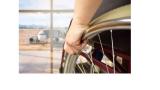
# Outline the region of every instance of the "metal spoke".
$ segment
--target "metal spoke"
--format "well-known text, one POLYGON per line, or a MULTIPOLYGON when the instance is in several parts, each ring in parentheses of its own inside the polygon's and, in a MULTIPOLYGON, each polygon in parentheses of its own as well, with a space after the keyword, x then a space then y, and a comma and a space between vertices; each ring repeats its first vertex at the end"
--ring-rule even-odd
POLYGON ((83 63, 81 59, 82 58, 79 58, 82 66, 82 71, 83 69, 84 73, 86 73, 85 69, 83 65, 83 63))
POLYGON ((113 65, 113 70, 115 74, 115 59, 114 46, 113 39, 112 30, 110 30, 111 36, 112 49, 112 53, 113 65))
POLYGON ((79 65, 78 63, 77 65, 78 67, 82 73, 84 72, 79 65))
MULTIPOLYGON (((98 36, 100 43, 103 55, 105 55, 104 52, 104 51, 101 40, 99 33, 98 36)), ((105 60, 106 65, 107 73, 109 73, 109 70, 107 64, 107 60, 105 60)))
MULTIPOLYGON (((92 54, 93 53, 89 52, 89 55, 87 54, 89 58, 91 62, 91 68, 92 66, 95 70, 95 72, 96 70, 98 74, 99 72, 95 66, 93 62, 92 54)), ((91 73, 94 73, 94 71, 92 69, 93 72, 91 73)))

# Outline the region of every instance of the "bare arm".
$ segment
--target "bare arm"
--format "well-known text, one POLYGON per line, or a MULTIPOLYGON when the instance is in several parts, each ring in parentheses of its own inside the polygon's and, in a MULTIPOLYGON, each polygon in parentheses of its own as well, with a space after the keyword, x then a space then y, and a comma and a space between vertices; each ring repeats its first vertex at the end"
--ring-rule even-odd
POLYGON ((64 49, 70 54, 72 54, 76 53, 80 50, 85 46, 85 42, 82 43, 81 41, 82 35, 84 32, 87 27, 88 29, 88 25, 90 21, 96 12, 102 1, 103 0, 76 0, 75 3, 74 13, 73 20, 70 27, 68 32, 67 33, 65 41, 64 49))
POLYGON ((73 24, 75 21, 75 23, 84 25, 88 24, 96 12, 98 8, 102 2, 102 0, 77 0, 75 1, 74 12, 73 22, 74 20, 73 24))

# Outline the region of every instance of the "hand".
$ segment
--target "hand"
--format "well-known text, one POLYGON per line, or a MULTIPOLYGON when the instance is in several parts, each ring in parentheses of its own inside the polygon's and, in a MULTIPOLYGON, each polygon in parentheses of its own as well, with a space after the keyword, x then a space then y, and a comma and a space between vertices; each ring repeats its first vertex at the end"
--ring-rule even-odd
POLYGON ((89 27, 87 25, 83 25, 72 23, 69 29, 69 30, 66 35, 64 47, 64 50, 70 54, 75 54, 79 52, 86 44, 86 41, 81 41, 82 37, 82 36, 84 33, 84 31, 89 27))

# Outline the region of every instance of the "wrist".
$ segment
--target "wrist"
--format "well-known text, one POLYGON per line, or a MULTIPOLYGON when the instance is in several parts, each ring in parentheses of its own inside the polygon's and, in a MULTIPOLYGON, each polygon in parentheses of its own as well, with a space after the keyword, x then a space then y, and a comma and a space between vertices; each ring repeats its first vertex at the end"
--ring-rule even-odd
POLYGON ((84 26, 88 26, 89 22, 88 21, 83 19, 79 17, 74 17, 72 23, 78 25, 84 26))
POLYGON ((77 31, 77 29, 81 31, 83 31, 89 28, 88 24, 82 22, 81 24, 81 21, 73 19, 73 21, 72 21, 70 29, 75 30, 76 29, 77 31))

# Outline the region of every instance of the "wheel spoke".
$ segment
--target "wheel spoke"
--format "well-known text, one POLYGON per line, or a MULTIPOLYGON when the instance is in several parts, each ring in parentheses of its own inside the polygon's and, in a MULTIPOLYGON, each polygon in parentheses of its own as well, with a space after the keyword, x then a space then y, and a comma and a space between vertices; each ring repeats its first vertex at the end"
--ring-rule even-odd
MULTIPOLYGON (((104 52, 104 51, 101 40, 99 33, 98 36, 100 43, 103 55, 105 55, 104 52)), ((109 70, 107 64, 107 60, 105 60, 106 65, 107 73, 109 73, 109 70)))
POLYGON ((94 68, 97 73, 99 73, 99 72, 95 66, 93 62, 92 53, 93 52, 89 52, 89 55, 87 54, 91 62, 91 70, 93 74, 94 72, 94 68), (92 67, 93 67, 93 68, 92 69, 92 67))
POLYGON ((112 53, 113 65, 113 70, 115 74, 115 57, 114 48, 113 37, 112 33, 113 35, 112 30, 110 30, 111 35, 111 39, 112 49, 112 53))
POLYGON ((82 58, 78 58, 80 59, 81 66, 82 64, 82 69, 84 72, 85 73, 86 73, 85 69, 83 65, 83 63, 81 59, 82 58))
POLYGON ((78 67, 83 74, 84 72, 79 65, 78 63, 77 65, 78 67))

